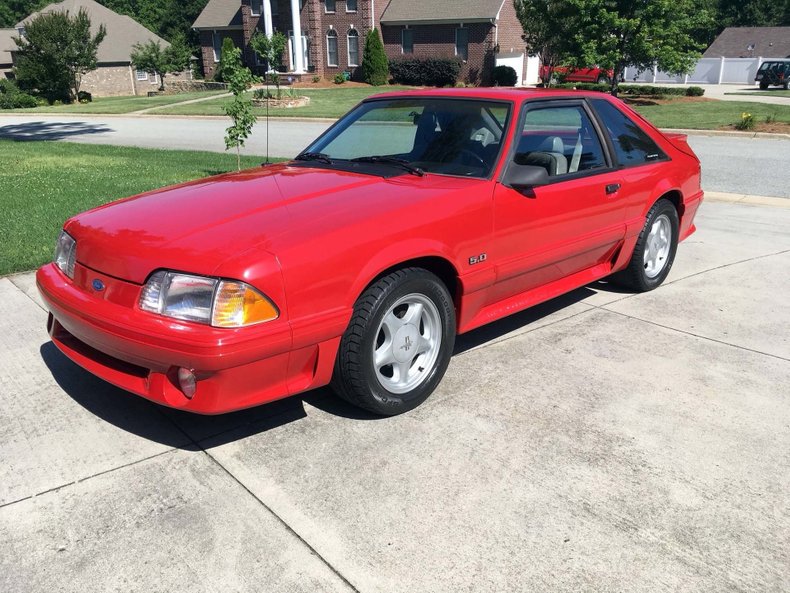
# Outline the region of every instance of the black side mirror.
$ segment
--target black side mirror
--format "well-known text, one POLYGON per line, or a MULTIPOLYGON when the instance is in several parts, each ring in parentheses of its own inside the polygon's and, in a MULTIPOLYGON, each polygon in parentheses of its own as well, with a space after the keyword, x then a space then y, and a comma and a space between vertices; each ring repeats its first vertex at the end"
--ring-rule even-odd
POLYGON ((513 162, 509 164, 503 180, 504 185, 519 191, 542 185, 546 185, 549 181, 548 172, 545 167, 529 165, 521 165, 513 162))

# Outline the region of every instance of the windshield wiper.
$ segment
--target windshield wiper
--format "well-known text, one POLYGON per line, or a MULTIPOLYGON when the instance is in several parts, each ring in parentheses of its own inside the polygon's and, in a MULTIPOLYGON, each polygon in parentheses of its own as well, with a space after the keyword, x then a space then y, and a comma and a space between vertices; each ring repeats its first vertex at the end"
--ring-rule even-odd
POLYGON ((421 168, 413 166, 407 160, 395 157, 375 155, 373 156, 364 156, 351 159, 352 162, 357 162, 378 163, 389 164, 401 167, 410 173, 421 177, 425 175, 425 172, 421 168))
POLYGON ((317 161, 325 163, 330 165, 334 164, 330 157, 324 153, 314 152, 303 152, 295 157, 295 160, 304 161, 317 161))

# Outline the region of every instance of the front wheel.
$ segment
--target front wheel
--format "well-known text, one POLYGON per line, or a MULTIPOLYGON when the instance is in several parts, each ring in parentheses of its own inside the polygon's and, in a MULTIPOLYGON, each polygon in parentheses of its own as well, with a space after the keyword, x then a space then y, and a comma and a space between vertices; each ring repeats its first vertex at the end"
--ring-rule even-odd
POLYGON ((455 338, 455 311, 452 298, 443 282, 433 274, 421 268, 405 268, 383 277, 368 288, 357 301, 351 321, 341 340, 331 386, 339 396, 356 405, 378 414, 390 416, 399 414, 415 408, 433 392, 445 373, 453 350, 455 338))
POLYGON ((760 82, 759 87, 762 90, 766 90, 768 87, 769 86, 767 82, 760 82))
POLYGON ((677 211, 673 203, 666 199, 660 199, 652 206, 647 215, 645 224, 639 236, 630 261, 626 268, 612 277, 613 281, 636 291, 643 292, 655 289, 663 282, 669 273, 673 264, 678 242, 679 220, 677 211))

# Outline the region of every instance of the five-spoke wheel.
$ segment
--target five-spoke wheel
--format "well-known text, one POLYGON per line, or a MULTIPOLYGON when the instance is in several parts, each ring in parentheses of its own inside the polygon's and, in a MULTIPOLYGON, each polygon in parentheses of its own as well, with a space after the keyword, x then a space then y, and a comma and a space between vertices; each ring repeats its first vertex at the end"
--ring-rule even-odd
POLYGON ((357 405, 383 415, 399 414, 417 406, 429 396, 444 375, 452 352, 455 336, 455 311, 453 301, 444 283, 429 271, 419 268, 406 268, 392 273, 373 283, 357 301, 352 319, 341 341, 332 382, 332 386, 340 396, 357 405))
POLYGON ((663 198, 657 201, 647 213, 645 224, 639 236, 630 261, 626 268, 613 276, 612 280, 636 291, 649 291, 659 286, 668 275, 673 263, 678 243, 679 223, 678 213, 673 203, 667 199, 663 198))

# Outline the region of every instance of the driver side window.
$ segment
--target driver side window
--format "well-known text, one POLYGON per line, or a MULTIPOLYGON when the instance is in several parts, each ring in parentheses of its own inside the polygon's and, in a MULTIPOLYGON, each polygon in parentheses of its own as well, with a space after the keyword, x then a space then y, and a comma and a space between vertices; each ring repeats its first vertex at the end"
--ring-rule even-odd
POLYGON ((563 107, 531 108, 526 115, 514 160, 517 164, 545 167, 550 177, 557 177, 594 169, 606 167, 603 149, 597 134, 587 114, 581 105, 563 107))

